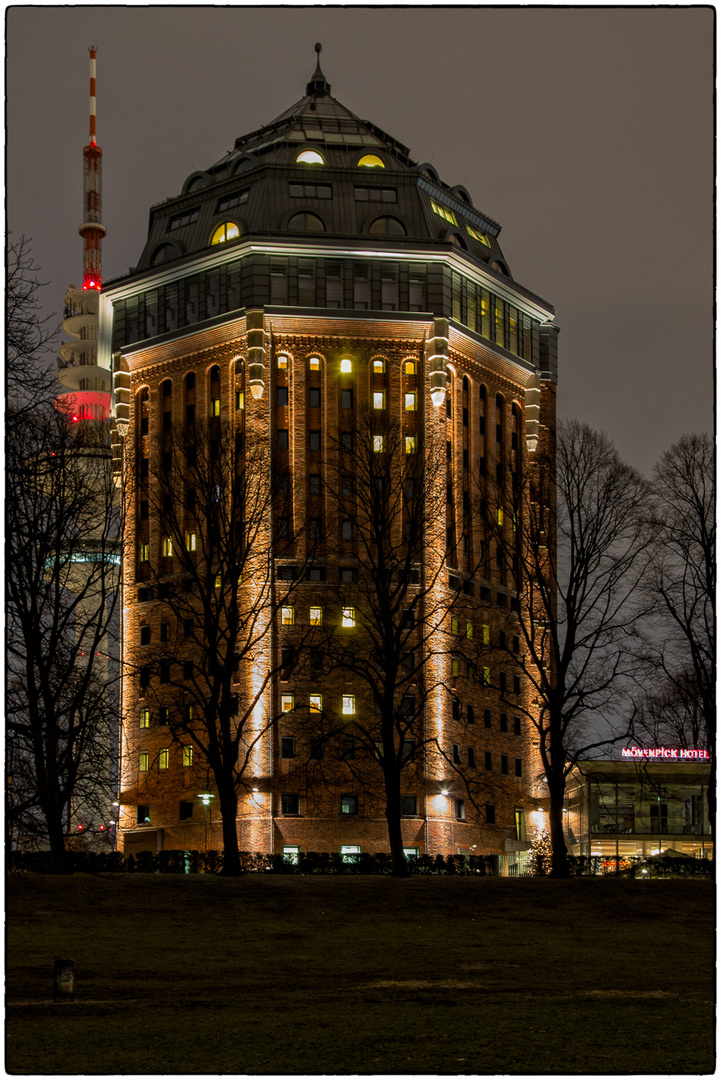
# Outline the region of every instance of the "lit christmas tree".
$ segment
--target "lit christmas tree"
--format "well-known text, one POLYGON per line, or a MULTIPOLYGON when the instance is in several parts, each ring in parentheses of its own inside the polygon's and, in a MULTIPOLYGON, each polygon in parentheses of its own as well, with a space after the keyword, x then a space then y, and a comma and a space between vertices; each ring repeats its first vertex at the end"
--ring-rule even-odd
POLYGON ((547 827, 543 826, 537 831, 536 835, 529 848, 528 855, 529 866, 535 874, 542 875, 546 875, 550 873, 552 864, 552 849, 550 833, 547 827))

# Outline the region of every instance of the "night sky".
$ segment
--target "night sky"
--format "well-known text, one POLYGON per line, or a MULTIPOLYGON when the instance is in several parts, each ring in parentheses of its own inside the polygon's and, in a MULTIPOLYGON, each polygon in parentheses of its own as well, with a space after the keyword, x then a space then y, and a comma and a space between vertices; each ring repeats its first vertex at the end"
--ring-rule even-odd
POLYGON ((88 139, 88 45, 98 47, 98 142, 103 151, 104 281, 121 276, 134 266, 144 245, 150 205, 178 194, 187 175, 220 159, 238 137, 268 122, 301 97, 315 67, 314 42, 323 42, 322 66, 335 98, 409 147, 414 160, 432 162, 445 183, 466 185, 476 206, 504 227, 499 239, 514 279, 554 305, 560 332, 559 411, 609 433, 628 462, 649 473, 658 455, 686 431, 711 430, 713 399, 713 10, 709 8, 362 8, 64 7, 39 6, 7 9, 7 219, 12 235, 26 234, 41 272, 45 308, 60 315, 66 286, 82 280, 82 150, 88 139))

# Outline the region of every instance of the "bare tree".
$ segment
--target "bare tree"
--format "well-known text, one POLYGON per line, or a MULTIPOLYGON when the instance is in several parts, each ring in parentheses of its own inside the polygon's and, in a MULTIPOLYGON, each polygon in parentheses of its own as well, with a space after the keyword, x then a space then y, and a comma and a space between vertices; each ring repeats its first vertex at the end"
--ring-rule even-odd
POLYGON ((35 412, 40 403, 50 404, 57 389, 51 376, 48 362, 56 332, 51 323, 51 316, 42 317, 39 293, 44 284, 37 279, 39 269, 32 259, 29 240, 21 236, 19 240, 9 243, 7 251, 6 306, 6 384, 8 409, 6 420, 8 437, 11 437, 14 425, 20 425, 28 414, 35 412))
POLYGON ((672 678, 667 679, 661 688, 647 694, 639 708, 634 724, 634 734, 643 733, 651 739, 652 745, 657 746, 667 743, 684 749, 709 748, 702 698, 694 673, 689 671, 677 671, 672 678))
POLYGON ((436 734, 426 721, 429 698, 443 686, 447 615, 458 593, 448 587, 444 575, 448 552, 445 526, 446 462, 422 431, 409 436, 379 411, 361 410, 351 439, 342 432, 336 437, 337 467, 325 482, 330 510, 327 526, 328 543, 342 571, 338 605, 314 643, 322 645, 331 669, 348 673, 364 688, 356 706, 354 697, 341 717, 324 717, 323 738, 342 733, 354 748, 343 756, 345 766, 371 797, 382 777, 382 795, 394 875, 407 875, 401 827, 403 786, 422 784, 424 761, 442 754, 436 734))
MULTIPOLYGON (((267 711, 268 689, 281 666, 271 643, 279 606, 289 603, 295 581, 274 582, 273 557, 293 549, 294 535, 271 536, 272 511, 285 496, 270 482, 265 442, 249 440, 214 418, 164 432, 158 465, 140 494, 149 504, 147 516, 160 523, 162 549, 157 560, 141 560, 137 581, 153 582, 168 618, 166 639, 134 657, 140 673, 141 692, 163 702, 165 721, 173 738, 192 749, 194 770, 213 778, 218 794, 224 846, 223 874, 232 876, 241 873, 237 827, 239 793, 248 786, 248 774, 258 772, 261 744, 277 719, 267 711)), ((141 531, 141 549, 147 548, 141 531)))
MULTIPOLYGON (((654 473, 652 527, 656 533, 649 576, 649 585, 657 616, 654 638, 664 644, 655 650, 658 667, 667 683, 671 698, 685 701, 687 717, 700 711, 702 719, 701 730, 694 733, 706 750, 714 748, 716 733, 716 701, 715 598, 716 576, 715 547, 715 469, 713 442, 707 434, 684 436, 660 458, 654 473), (697 703, 691 704, 689 694, 695 695, 697 703)), ((709 787, 709 816, 712 823, 715 817, 714 764, 712 760, 713 773, 709 787)))
POLYGON ((34 411, 27 410, 20 425, 10 416, 6 446, 6 559, 8 767, 12 770, 7 789, 7 821, 12 837, 49 845, 57 870, 65 866, 66 835, 73 819, 84 825, 107 821, 116 756, 108 691, 108 654, 112 651, 119 556, 117 552, 119 522, 113 510, 113 490, 110 460, 103 427, 71 426, 66 415, 50 404, 39 402, 34 411))
POLYGON ((513 522, 513 542, 497 531, 497 548, 519 595, 518 610, 506 636, 505 658, 526 681, 530 691, 524 711, 535 733, 550 804, 550 834, 553 851, 552 872, 556 877, 568 875, 568 859, 563 827, 563 804, 567 775, 580 758, 616 743, 626 729, 637 665, 633 647, 640 612, 639 585, 652 534, 647 525, 647 484, 638 473, 622 462, 608 437, 578 422, 561 422, 555 446, 541 447, 511 490, 496 493, 496 505, 486 509, 490 531, 509 513, 513 522))

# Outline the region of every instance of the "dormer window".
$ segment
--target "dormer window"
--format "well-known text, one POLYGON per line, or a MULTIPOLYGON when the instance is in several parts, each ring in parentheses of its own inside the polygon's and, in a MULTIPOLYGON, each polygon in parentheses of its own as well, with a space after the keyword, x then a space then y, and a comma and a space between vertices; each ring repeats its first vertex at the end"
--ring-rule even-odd
POLYGON ((238 226, 231 222, 222 222, 213 232, 211 238, 211 244, 218 244, 240 237, 240 231, 238 226))
POLYGON ((374 154, 365 154, 358 161, 358 167, 376 167, 385 168, 385 164, 379 156, 374 154))
POLYGON ((468 233, 475 239, 484 245, 490 248, 491 244, 489 237, 485 234, 467 224, 466 227, 468 233))
POLYGON ((300 152, 296 158, 296 163, 300 163, 312 165, 323 165, 325 164, 323 156, 318 151, 308 149, 300 152))
POLYGON ((458 224, 455 215, 451 210, 441 206, 438 203, 431 199, 431 206, 434 212, 454 226, 458 224))

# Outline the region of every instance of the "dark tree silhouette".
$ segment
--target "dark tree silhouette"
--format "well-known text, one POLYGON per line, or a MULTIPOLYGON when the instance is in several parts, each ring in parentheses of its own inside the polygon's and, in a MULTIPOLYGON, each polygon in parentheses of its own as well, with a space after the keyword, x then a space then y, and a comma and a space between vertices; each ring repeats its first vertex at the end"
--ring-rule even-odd
POLYGON ((170 735, 193 749, 193 765, 198 775, 211 775, 217 789, 224 845, 223 874, 232 876, 241 873, 237 828, 238 798, 252 769, 266 771, 255 759, 261 752, 261 744, 277 719, 262 705, 268 688, 280 668, 272 647, 273 626, 280 606, 289 602, 296 581, 273 581, 273 558, 292 548, 295 537, 274 538, 271 534, 271 510, 282 496, 269 480, 266 444, 249 439, 214 418, 204 423, 196 422, 162 433, 162 453, 145 489, 151 516, 160 526, 162 546, 157 559, 140 562, 138 582, 152 582, 178 632, 135 659, 147 674, 147 695, 165 704, 170 735))
POLYGON ((325 738, 341 732, 357 741, 361 754, 346 761, 346 767, 369 791, 378 787, 378 771, 382 775, 384 808, 394 875, 407 874, 401 828, 402 788, 426 762, 443 755, 436 735, 425 722, 428 698, 442 687, 447 618, 458 592, 448 587, 445 572, 449 553, 445 529, 446 461, 424 431, 409 437, 382 412, 360 411, 351 443, 340 434, 336 440, 337 467, 327 478, 329 546, 340 563, 348 563, 350 581, 342 585, 337 607, 323 631, 323 648, 331 668, 350 673, 363 689, 356 712, 339 718, 325 717, 325 738))
MULTIPOLYGON (((655 537, 648 579, 657 619, 653 640, 664 643, 655 652, 658 667, 672 700, 685 702, 688 719, 700 712, 702 719, 701 729, 694 734, 706 749, 713 750, 716 737, 716 698, 715 599, 716 577, 715 544, 715 463, 713 442, 707 434, 684 436, 662 456, 656 467, 652 485, 653 501, 651 525, 655 537), (688 699, 693 692, 696 704, 688 699)), ((713 827, 715 819, 715 762, 712 758, 712 775, 709 787, 709 817, 713 827)))
POLYGON ((498 549, 519 596, 519 609, 508 629, 505 661, 524 677, 531 689, 524 712, 535 730, 542 769, 550 803, 549 828, 553 851, 552 872, 556 877, 568 875, 568 859, 563 827, 563 803, 567 776, 578 759, 617 742, 626 728, 637 664, 633 649, 641 612, 639 585, 652 535, 647 523, 648 485, 637 472, 622 462, 608 437, 578 422, 561 422, 555 446, 541 446, 511 489, 495 494, 496 505, 487 508, 488 529, 496 533, 498 549), (513 521, 513 541, 498 530, 499 510, 513 521))
POLYGON ((11 247, 9 276, 8 379, 5 458, 6 485, 7 749, 8 776, 6 818, 10 843, 49 844, 56 870, 66 867, 66 837, 72 820, 87 824, 107 821, 116 750, 108 703, 108 664, 117 594, 119 519, 113 507, 114 493, 105 428, 100 424, 72 425, 67 413, 53 403, 55 384, 44 362, 50 339, 37 312, 37 284, 26 244, 11 247))

